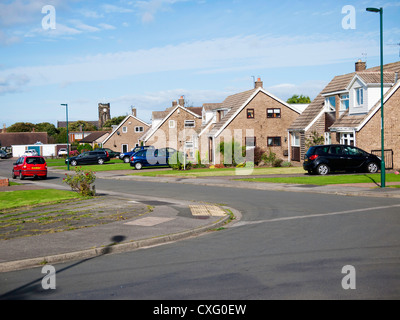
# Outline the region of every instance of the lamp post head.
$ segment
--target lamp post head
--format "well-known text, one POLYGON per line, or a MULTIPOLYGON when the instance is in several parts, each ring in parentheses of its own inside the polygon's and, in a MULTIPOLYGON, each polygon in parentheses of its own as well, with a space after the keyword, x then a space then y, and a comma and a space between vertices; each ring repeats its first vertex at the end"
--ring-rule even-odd
POLYGON ((366 8, 366 11, 370 12, 374 12, 377 13, 382 11, 382 7, 381 9, 375 8, 373 8, 369 7, 371 8, 366 8))
POLYGON ((67 107, 69 105, 65 104, 61 104, 61 106, 63 106, 67 107))

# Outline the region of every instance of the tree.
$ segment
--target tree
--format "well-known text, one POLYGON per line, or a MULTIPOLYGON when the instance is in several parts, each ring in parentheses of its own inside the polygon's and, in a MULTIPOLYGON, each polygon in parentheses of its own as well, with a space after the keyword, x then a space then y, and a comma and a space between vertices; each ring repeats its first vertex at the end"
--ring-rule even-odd
POLYGON ((26 122, 18 122, 14 124, 7 128, 7 132, 32 132, 35 127, 36 126, 32 123, 26 122))
POLYGON ((311 99, 307 96, 299 95, 301 96, 299 96, 295 94, 290 98, 287 101, 287 103, 294 104, 306 104, 311 103, 311 99))
POLYGON ((53 137, 58 134, 59 134, 59 130, 54 126, 56 125, 46 122, 41 123, 37 124, 33 127, 35 127, 35 131, 40 132, 47 132, 49 136, 53 136, 53 137))
POLYGON ((127 117, 125 116, 120 116, 116 117, 113 117, 113 118, 106 121, 103 126, 105 128, 109 128, 113 126, 111 125, 118 125, 127 117))
POLYGON ((69 131, 80 131, 82 125, 82 129, 85 131, 97 131, 97 128, 93 125, 86 121, 80 120, 79 120, 69 124, 68 129, 69 127, 69 131))

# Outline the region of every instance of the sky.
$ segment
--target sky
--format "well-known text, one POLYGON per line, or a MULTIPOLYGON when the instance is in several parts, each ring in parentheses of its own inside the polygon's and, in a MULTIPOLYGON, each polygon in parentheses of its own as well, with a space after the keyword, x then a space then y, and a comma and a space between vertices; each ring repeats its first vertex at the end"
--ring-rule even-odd
POLYGON ((111 103, 111 117, 124 116, 130 113, 132 107, 136 107, 138 118, 150 123, 152 111, 161 111, 171 106, 173 101, 183 95, 190 106, 200 106, 204 103, 222 102, 227 96, 254 88, 254 79, 261 78, 267 91, 285 101, 294 94, 303 94, 313 99, 334 76, 354 72, 354 63, 360 59, 367 62, 368 67, 378 66, 380 62, 379 39, 379 14, 365 11, 367 7, 384 8, 384 63, 400 61, 400 1, 277 0, 118 0, 114 1, 96 0, 0 0, 0 126, 9 126, 17 122, 29 122, 33 123, 65 121, 67 111, 60 104, 68 104, 69 120, 98 120, 98 103, 111 103))

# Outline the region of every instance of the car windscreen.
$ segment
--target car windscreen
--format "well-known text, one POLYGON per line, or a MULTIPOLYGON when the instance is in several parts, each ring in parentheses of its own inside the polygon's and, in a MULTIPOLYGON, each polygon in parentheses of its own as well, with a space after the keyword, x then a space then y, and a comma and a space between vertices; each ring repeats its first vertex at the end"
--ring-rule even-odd
POLYGON ((36 157, 31 157, 33 158, 28 157, 27 159, 26 157, 26 163, 29 164, 45 164, 45 162, 44 158, 36 157))

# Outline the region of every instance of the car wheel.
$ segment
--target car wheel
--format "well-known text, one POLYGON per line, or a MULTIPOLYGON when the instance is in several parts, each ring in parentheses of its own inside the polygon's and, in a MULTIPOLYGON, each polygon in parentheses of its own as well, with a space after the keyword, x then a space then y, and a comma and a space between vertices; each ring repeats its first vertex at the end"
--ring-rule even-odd
POLYGON ((129 163, 130 162, 130 158, 128 157, 124 157, 123 159, 124 163, 129 163))
POLYGON ((25 177, 22 173, 22 171, 20 171, 19 176, 20 180, 24 180, 25 177))
POLYGON ((14 170, 12 172, 12 179, 16 179, 16 176, 14 170))
POLYGON ((316 170, 319 175, 327 175, 329 173, 330 169, 326 164, 322 164, 318 165, 318 166, 316 170))
POLYGON ((76 166, 77 165, 77 161, 76 160, 72 160, 71 163, 72 166, 76 166))
POLYGON ((142 164, 139 162, 134 165, 136 170, 141 170, 142 168, 142 164))
POLYGON ((102 159, 98 159, 98 164, 100 165, 104 164, 104 160, 102 159))
POLYGON ((377 164, 374 162, 372 162, 367 165, 367 169, 368 173, 374 173, 378 172, 379 168, 377 164))

